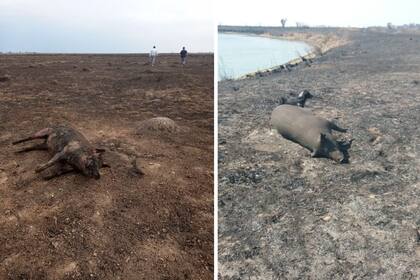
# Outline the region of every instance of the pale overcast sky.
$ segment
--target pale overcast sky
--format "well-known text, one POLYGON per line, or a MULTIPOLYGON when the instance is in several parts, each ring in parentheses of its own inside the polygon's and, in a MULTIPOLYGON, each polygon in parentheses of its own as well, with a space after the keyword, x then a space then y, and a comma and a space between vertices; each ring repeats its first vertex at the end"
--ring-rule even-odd
POLYGON ((356 27, 377 26, 385 26, 387 22, 391 22, 396 25, 412 23, 420 23, 420 0, 347 0, 343 1, 335 0, 292 0, 288 1, 282 0, 217 0, 219 7, 216 14, 218 24, 245 25, 280 25, 280 19, 284 17, 288 19, 287 25, 295 25, 296 22, 301 22, 309 25, 350 26, 356 27))
POLYGON ((159 52, 179 52, 182 46, 186 46, 190 52, 204 52, 213 51, 213 27, 215 23, 212 0, 179 0, 173 1, 159 0, 0 0, 0 51, 75 52, 148 52, 155 43, 159 52))

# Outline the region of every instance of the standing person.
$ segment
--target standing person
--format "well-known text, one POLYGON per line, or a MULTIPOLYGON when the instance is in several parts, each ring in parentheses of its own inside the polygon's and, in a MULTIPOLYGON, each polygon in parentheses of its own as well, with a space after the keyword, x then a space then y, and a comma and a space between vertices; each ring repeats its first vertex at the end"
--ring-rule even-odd
POLYGON ((152 50, 150 52, 149 57, 149 61, 152 66, 154 66, 156 59, 156 58, 158 54, 157 49, 156 51, 156 46, 153 46, 152 50))
POLYGON ((186 63, 187 53, 187 49, 186 51, 185 47, 183 47, 180 53, 181 58, 181 62, 184 66, 186 63))

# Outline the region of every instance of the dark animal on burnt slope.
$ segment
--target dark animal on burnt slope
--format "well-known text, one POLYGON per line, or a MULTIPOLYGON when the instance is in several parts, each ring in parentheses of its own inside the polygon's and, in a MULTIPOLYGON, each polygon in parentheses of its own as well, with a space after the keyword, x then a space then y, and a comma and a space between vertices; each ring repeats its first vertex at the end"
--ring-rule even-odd
POLYGON ((279 102, 281 104, 286 104, 293 105, 301 107, 305 107, 306 100, 311 98, 314 96, 307 90, 302 90, 297 97, 293 96, 289 97, 280 97, 279 102))

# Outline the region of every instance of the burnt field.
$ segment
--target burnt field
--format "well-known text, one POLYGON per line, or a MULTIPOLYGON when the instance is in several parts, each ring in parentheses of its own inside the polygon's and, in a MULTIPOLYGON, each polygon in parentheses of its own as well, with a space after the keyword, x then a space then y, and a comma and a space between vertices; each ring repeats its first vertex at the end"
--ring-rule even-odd
POLYGON ((185 68, 181 66, 178 55, 161 55, 154 67, 147 65, 147 55, 0 55, 0 279, 213 279, 213 55, 192 54, 185 68), (14 154, 18 148, 10 143, 40 129, 56 123, 71 125, 84 134, 89 141, 97 147, 105 149, 104 158, 111 167, 101 169, 100 180, 89 179, 78 173, 67 174, 47 181, 33 171, 36 166, 52 157, 45 151, 34 151, 22 154, 14 154), (163 122, 149 122, 154 117, 166 117, 163 122))
POLYGON ((366 31, 362 30, 335 30, 335 36, 346 36, 346 45, 333 49, 315 59, 310 67, 303 64, 279 73, 260 73, 247 79, 221 81, 219 87, 219 279, 420 279, 420 184, 418 180, 420 169, 419 151, 420 139, 420 35, 366 31), (354 139, 348 164, 338 164, 327 158, 311 158, 309 151, 271 131, 269 123, 271 113, 278 104, 280 97, 297 94, 306 88, 315 96, 305 104, 314 114, 334 121, 341 126, 349 129, 348 133, 336 134, 342 140, 354 139))

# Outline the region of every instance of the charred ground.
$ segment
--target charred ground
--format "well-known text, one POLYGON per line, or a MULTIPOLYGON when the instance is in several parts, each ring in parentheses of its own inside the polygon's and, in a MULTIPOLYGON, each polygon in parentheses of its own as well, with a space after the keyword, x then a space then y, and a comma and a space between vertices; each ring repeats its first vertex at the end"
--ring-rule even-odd
POLYGON ((213 279, 213 55, 193 55, 183 69, 177 55, 161 55, 157 66, 149 67, 146 55, 0 55, 0 76, 7 76, 0 84, 0 279, 213 279), (101 170, 101 180, 89 180, 80 174, 71 174, 45 181, 33 172, 37 164, 47 161, 50 156, 46 151, 36 151, 16 156, 12 141, 54 123, 68 123, 80 130, 93 144, 107 150, 103 158, 113 167, 101 170), (173 130, 139 130, 143 121, 155 117, 168 117, 181 129, 173 130))
POLYGON ((316 58, 311 67, 301 65, 280 73, 261 73, 255 77, 233 81, 223 81, 219 84, 219 279, 418 279, 420 275, 420 207, 419 161, 420 85, 420 35, 389 33, 364 30, 334 30, 335 35, 346 37, 347 44, 316 58), (349 133, 339 136, 354 140, 350 153, 350 164, 340 164, 324 158, 311 158, 308 151, 270 131, 269 120, 271 112, 278 104, 279 97, 308 89, 315 97, 305 105, 316 114, 332 120, 349 129, 349 133))

